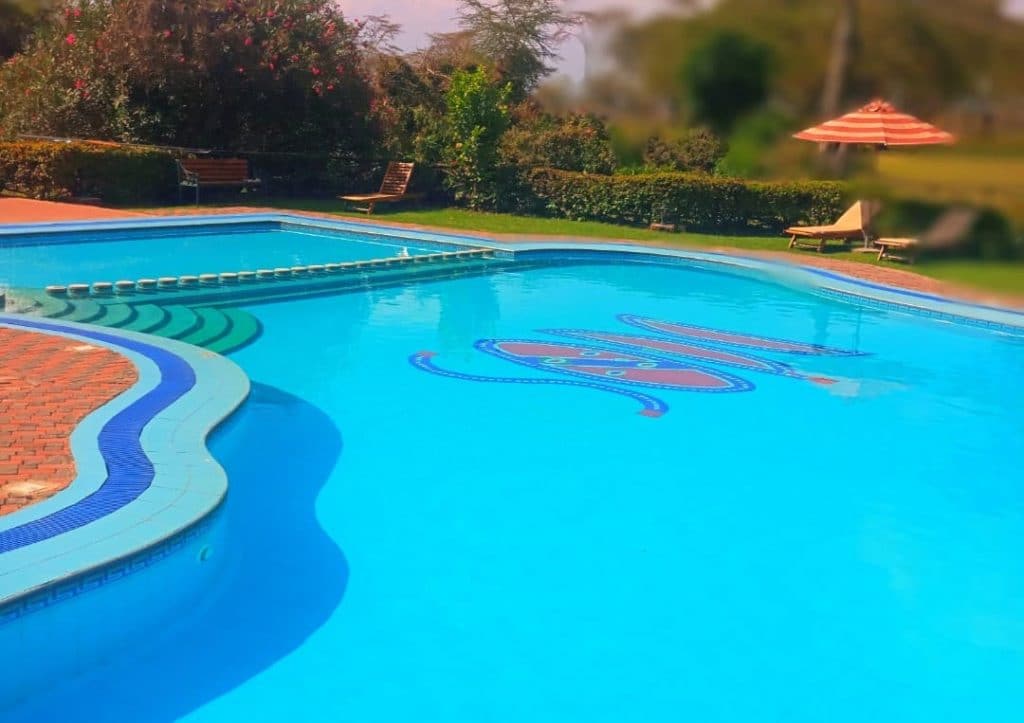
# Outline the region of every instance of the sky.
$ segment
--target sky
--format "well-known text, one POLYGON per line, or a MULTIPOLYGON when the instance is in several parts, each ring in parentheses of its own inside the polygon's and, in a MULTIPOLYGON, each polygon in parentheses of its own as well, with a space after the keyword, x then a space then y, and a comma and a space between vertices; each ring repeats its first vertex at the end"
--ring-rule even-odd
MULTIPOLYGON (((367 15, 388 15, 396 22, 402 25, 403 31, 396 43, 404 50, 414 50, 425 45, 427 37, 430 33, 451 31, 457 28, 457 0, 341 0, 341 5, 347 16, 357 18, 367 15)), ((669 4, 671 0, 571 0, 567 4, 572 10, 585 11, 628 8, 640 16, 652 14, 669 4)), ((558 64, 558 70, 577 80, 582 77, 584 64, 582 47, 578 40, 568 41, 562 51, 563 58, 558 64)), ((1019 17, 1024 17, 1024 0, 1007 0, 1007 9, 1019 17)))

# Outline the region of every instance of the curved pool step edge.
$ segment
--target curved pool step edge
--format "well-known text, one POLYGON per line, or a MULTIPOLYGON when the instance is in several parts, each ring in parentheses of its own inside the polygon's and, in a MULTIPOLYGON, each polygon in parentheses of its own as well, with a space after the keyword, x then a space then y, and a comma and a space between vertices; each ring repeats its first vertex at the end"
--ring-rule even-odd
POLYGON ((239 350, 256 341, 263 334, 263 326, 257 317, 243 310, 230 307, 222 307, 218 309, 229 319, 230 324, 228 332, 224 335, 208 344, 207 349, 219 354, 226 355, 239 350))
MULTIPOLYGON (((135 500, 91 523, 0 554, 0 625, 78 592, 79 578, 159 546, 197 524, 219 506, 227 490, 227 476, 205 447, 206 436, 241 404, 249 393, 249 380, 237 365, 224 357, 181 342, 120 330, 104 329, 68 322, 32 319, 0 313, 0 324, 32 328, 119 351, 118 339, 131 339, 142 348, 162 349, 184 362, 196 377, 191 389, 145 422, 138 440, 155 473, 148 488, 135 500)), ((95 460, 81 460, 76 456, 78 478, 90 478, 94 489, 98 478, 105 479, 107 470, 95 460)), ((76 430, 88 429, 98 435, 117 399, 86 417, 76 430)), ((154 369, 141 364, 139 384, 152 384, 154 369)), ((0 517, 0 531, 11 528, 12 521, 0 517)), ((81 503, 64 496, 61 502, 66 506, 81 503)))

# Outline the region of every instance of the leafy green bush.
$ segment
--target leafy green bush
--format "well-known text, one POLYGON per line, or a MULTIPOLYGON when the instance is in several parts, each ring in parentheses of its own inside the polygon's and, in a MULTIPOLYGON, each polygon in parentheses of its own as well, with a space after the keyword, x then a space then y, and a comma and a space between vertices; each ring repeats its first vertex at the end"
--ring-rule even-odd
POLYGON ((607 176, 573 173, 549 169, 536 169, 525 174, 523 180, 534 200, 532 205, 550 215, 579 220, 595 220, 627 224, 646 224, 654 220, 674 221, 691 230, 775 233, 794 223, 829 223, 844 210, 845 185, 834 182, 752 182, 706 175, 674 172, 607 176))
POLYGON ((592 115, 571 115, 565 118, 543 117, 532 123, 519 125, 509 130, 502 139, 501 156, 503 164, 527 168, 544 167, 591 173, 608 174, 615 170, 615 158, 606 128, 601 120, 592 115))
POLYGON ((370 89, 365 78, 360 42, 363 24, 347 20, 331 0, 197 0, 193 2, 59 0, 21 53, 0 65, 0 137, 12 138, 22 133, 219 149, 317 152, 324 149, 365 153, 376 136, 370 89))
POLYGON ((0 142, 0 190, 15 191, 34 198, 57 200, 78 196, 94 196, 111 203, 134 203, 160 201, 173 194, 176 184, 176 172, 173 156, 163 151, 85 143, 15 142, 0 142))
POLYGON ((689 129, 685 137, 675 142, 667 142, 657 137, 653 137, 648 140, 644 154, 644 160, 647 166, 662 169, 710 173, 715 170, 716 165, 726 152, 726 148, 720 139, 710 130, 702 128, 689 129))
POLYGON ((447 96, 447 141, 442 151, 447 166, 446 183, 457 199, 472 208, 493 208, 497 201, 501 173, 498 162, 498 149, 501 138, 509 124, 508 98, 511 92, 511 85, 499 86, 491 83, 486 69, 481 67, 473 71, 458 71, 454 74, 447 96))

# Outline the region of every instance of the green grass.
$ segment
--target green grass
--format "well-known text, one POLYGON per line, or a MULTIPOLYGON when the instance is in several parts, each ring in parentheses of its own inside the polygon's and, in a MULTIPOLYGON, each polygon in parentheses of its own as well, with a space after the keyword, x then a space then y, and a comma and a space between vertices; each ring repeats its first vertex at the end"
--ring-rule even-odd
POLYGON ((1008 263, 965 261, 943 261, 923 264, 914 269, 931 277, 975 288, 1024 297, 1024 262, 1008 263))
MULTIPOLYGON (((656 232, 645 229, 590 221, 579 221, 479 212, 456 208, 409 209, 378 207, 374 219, 457 230, 516 235, 538 235, 655 242, 660 244, 701 249, 724 247, 741 250, 772 251, 787 252, 788 239, 783 237, 741 236, 656 232)), ((1024 262, 990 263, 959 261, 922 263, 906 268, 924 275, 985 291, 1024 296, 1024 262)), ((344 203, 336 200, 302 199, 271 199, 256 197, 233 205, 248 205, 367 218, 362 214, 349 211, 344 203)), ((895 265, 888 262, 878 262, 873 254, 859 254, 843 251, 831 251, 827 257, 877 265, 895 265)), ((793 251, 794 261, 813 252, 793 251)))

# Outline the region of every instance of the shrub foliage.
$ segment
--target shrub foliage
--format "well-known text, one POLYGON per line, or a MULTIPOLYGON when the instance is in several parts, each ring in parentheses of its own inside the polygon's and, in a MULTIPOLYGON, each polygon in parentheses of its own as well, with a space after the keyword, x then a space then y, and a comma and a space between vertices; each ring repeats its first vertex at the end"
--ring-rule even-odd
POLYGON ((58 200, 78 196, 94 196, 113 203, 138 203, 164 200, 175 191, 176 174, 173 156, 163 151, 129 147, 113 147, 91 143, 1 142, 0 147, 0 191, 15 191, 36 198, 58 200))
POLYGON ((626 224, 647 224, 654 220, 673 221, 691 230, 775 233, 794 223, 827 223, 833 221, 844 209, 844 185, 836 182, 750 182, 701 174, 673 172, 608 176, 574 173, 549 169, 535 169, 523 175, 523 181, 533 201, 533 207, 555 216, 579 220, 587 219, 626 224))

